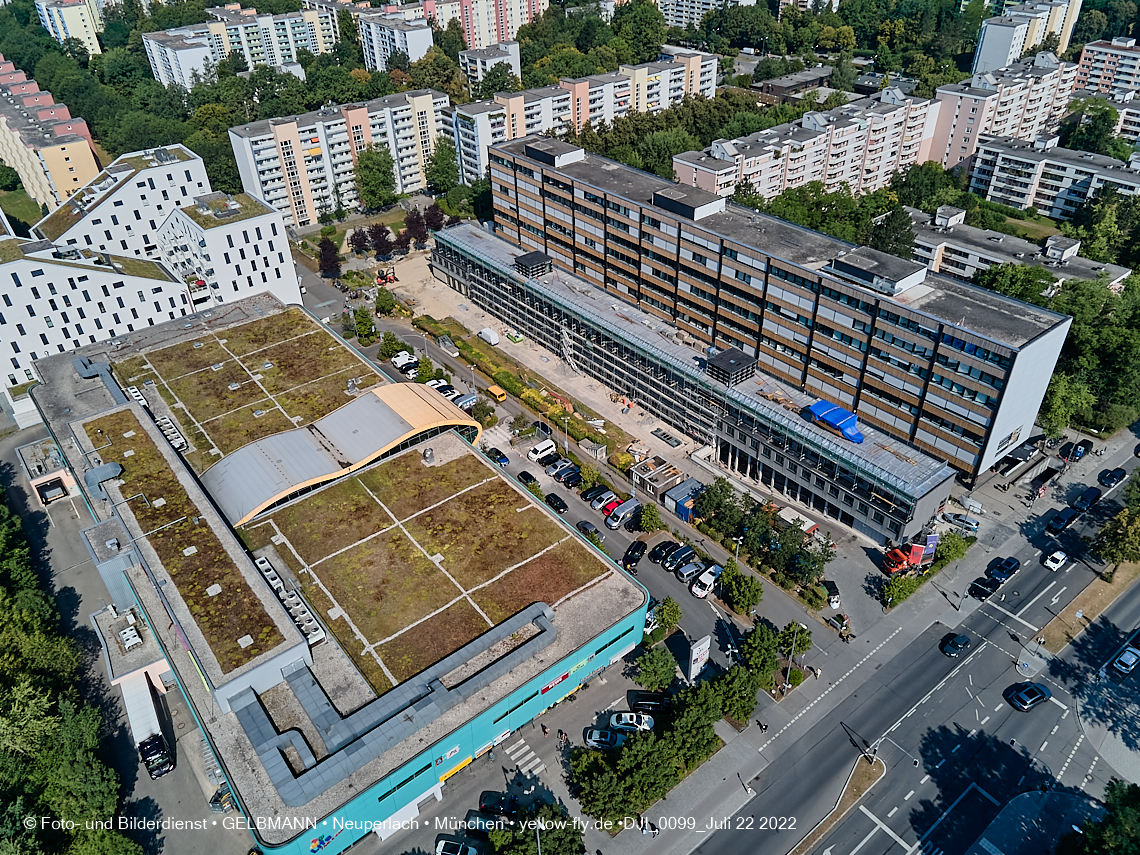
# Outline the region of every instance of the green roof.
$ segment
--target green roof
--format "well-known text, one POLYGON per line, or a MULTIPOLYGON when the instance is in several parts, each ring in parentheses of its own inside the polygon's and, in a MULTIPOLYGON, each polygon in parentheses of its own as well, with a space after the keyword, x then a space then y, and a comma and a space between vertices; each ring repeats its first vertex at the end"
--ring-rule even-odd
POLYGON ((23 257, 21 246, 21 242, 17 239, 12 237, 8 237, 4 239, 0 239, 0 262, 9 262, 17 260, 23 257))
POLYGON ((200 226, 207 229, 271 213, 273 209, 245 193, 237 194, 231 197, 220 192, 196 198, 193 204, 180 208, 184 213, 200 226), (237 203, 237 208, 230 208, 230 201, 237 203), (201 207, 208 209, 206 213, 202 212, 201 207))

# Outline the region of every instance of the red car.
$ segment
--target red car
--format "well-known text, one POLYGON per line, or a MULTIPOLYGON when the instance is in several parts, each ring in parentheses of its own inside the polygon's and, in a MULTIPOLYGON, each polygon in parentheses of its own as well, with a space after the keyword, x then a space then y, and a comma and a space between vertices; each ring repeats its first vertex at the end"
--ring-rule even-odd
POLYGON ((612 511, 622 504, 622 500, 616 499, 608 503, 601 509, 603 516, 609 516, 612 511))

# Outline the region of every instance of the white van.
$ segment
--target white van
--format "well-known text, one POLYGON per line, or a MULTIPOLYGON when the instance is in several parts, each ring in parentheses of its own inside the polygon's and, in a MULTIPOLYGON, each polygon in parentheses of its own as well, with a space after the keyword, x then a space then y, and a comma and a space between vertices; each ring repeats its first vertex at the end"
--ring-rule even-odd
POLYGON ((631 518, 641 506, 639 501, 635 499, 629 499, 617 507, 613 511, 605 520, 605 525, 612 530, 618 529, 631 518))
POLYGON ((528 452, 528 459, 533 462, 550 453, 557 449, 557 445, 552 439, 547 439, 531 448, 528 452))

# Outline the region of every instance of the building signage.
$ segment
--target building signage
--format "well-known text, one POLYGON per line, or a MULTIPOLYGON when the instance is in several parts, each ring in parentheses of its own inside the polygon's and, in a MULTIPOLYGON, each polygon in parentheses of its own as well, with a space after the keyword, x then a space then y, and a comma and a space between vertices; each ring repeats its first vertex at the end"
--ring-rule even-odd
POLYGON ((697 675, 705 665, 709 658, 711 647, 711 635, 706 635, 692 644, 690 651, 690 658, 688 672, 688 679, 690 682, 694 681, 697 675))
POLYGON ((568 678, 570 672, 566 672, 542 688, 540 694, 545 694, 552 689, 568 678))

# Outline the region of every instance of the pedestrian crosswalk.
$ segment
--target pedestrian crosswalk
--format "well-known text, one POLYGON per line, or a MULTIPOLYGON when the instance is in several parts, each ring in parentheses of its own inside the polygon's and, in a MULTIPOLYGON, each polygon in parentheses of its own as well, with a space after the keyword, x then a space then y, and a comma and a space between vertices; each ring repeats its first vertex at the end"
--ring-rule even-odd
POLYGON ((531 774, 536 776, 546 768, 544 762, 530 747, 524 737, 505 749, 508 755, 522 774, 531 774))

